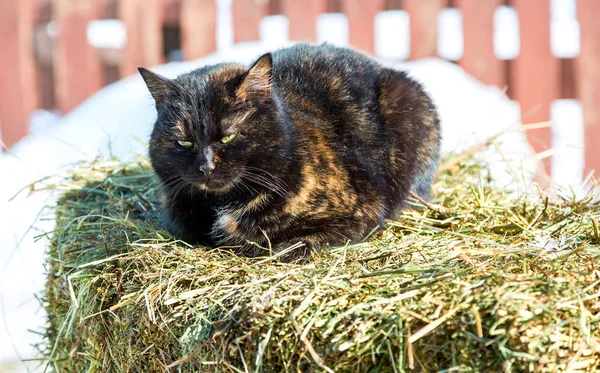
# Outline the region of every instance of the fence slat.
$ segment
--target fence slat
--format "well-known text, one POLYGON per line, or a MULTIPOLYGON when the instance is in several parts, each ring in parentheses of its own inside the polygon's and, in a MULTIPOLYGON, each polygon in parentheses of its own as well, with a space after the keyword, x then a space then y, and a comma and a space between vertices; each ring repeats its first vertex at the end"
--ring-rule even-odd
POLYGON ((163 4, 162 5, 162 12, 163 22, 165 25, 178 26, 180 21, 181 8, 181 4, 180 0, 162 0, 163 4))
POLYGON ((87 26, 90 21, 96 18, 98 8, 96 1, 64 0, 53 0, 53 14, 59 30, 56 42, 54 70, 55 78, 55 90, 58 109, 63 113, 67 113, 78 105, 90 95, 102 86, 102 69, 100 61, 89 44, 87 38, 87 26))
POLYGON ((595 177, 600 179, 600 70, 599 66, 600 56, 600 23, 597 18, 600 13, 600 2, 596 0, 579 0, 577 4, 578 8, 578 15, 581 31, 581 53, 577 60, 578 66, 578 94, 582 104, 584 113, 585 164, 586 174, 591 170, 596 170, 595 177))
POLYGON ((35 15, 32 0, 1 0, 0 5, 0 115, 2 140, 8 147, 27 134, 30 114, 37 107, 37 94, 35 76, 35 66, 33 50, 33 26, 35 15))
MULTIPOLYGON (((560 78, 559 61, 552 55, 550 47, 550 0, 511 0, 519 15, 520 33, 520 51, 519 55, 512 64, 509 84, 511 85, 510 91, 515 99, 520 103, 523 123, 532 123, 550 120, 550 103, 559 97, 559 82, 560 78)), ((536 152, 547 150, 551 147, 551 128, 546 128, 528 131, 529 141, 536 152)), ((544 160, 545 171, 550 175, 550 157, 544 160)))
POLYGON ((182 42, 182 49, 185 60, 191 60, 200 58, 216 51, 216 27, 217 9, 215 0, 182 0, 181 22, 182 42))
POLYGON ((375 17, 378 12, 385 10, 385 6, 386 0, 372 0, 368 1, 358 0, 342 0, 342 9, 349 21, 349 38, 350 44, 354 47, 369 53, 374 54, 375 36, 374 30, 375 26, 375 17))
POLYGON ((121 76, 124 77, 137 73, 137 67, 141 66, 146 67, 152 67, 163 63, 162 8, 163 4, 161 0, 119 0, 118 5, 118 13, 120 18, 126 24, 127 34, 127 43, 124 49, 123 58, 121 62, 120 71, 121 76))
POLYGON ((259 26, 262 18, 269 15, 269 0, 233 0, 233 6, 232 10, 234 33, 234 42, 253 41, 260 39, 259 26))
POLYGON ((403 0, 405 10, 410 14, 410 59, 416 59, 426 57, 437 56, 437 45, 438 17, 439 11, 448 4, 446 0, 403 0))
POLYGON ((34 23, 38 24, 41 23, 46 23, 51 21, 52 13, 52 0, 34 0, 33 3, 35 4, 34 7, 35 16, 34 23))
POLYGON ((304 41, 317 42, 317 36, 316 25, 319 15, 327 11, 327 1, 321 0, 305 0, 301 1, 295 0, 283 0, 282 3, 283 13, 288 17, 289 23, 289 39, 295 41, 304 41))
POLYGON ((470 74, 484 83, 496 86, 502 88, 506 85, 506 75, 505 62, 498 60, 494 54, 494 14, 497 7, 503 4, 505 0, 480 0, 476 1, 468 0, 457 0, 457 5, 461 9, 463 18, 464 51, 462 59, 458 63, 470 74))

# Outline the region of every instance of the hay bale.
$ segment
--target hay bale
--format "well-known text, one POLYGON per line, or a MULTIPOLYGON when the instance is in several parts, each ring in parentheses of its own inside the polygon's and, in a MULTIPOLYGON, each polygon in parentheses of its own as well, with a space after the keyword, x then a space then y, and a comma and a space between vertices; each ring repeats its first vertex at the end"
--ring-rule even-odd
POLYGON ((48 255, 48 279, 45 298, 48 318, 46 361, 56 372, 123 372, 206 371, 210 372, 357 371, 401 372, 413 368, 418 371, 598 371, 600 364, 600 259, 599 205, 588 200, 551 203, 546 199, 486 186, 486 168, 469 156, 447 159, 434 187, 436 198, 421 210, 408 210, 364 243, 322 251, 302 264, 281 264, 276 257, 240 258, 227 251, 188 247, 157 227, 157 199, 153 175, 147 163, 96 162, 73 171, 68 178, 54 187, 65 191, 56 207, 56 225, 48 255))

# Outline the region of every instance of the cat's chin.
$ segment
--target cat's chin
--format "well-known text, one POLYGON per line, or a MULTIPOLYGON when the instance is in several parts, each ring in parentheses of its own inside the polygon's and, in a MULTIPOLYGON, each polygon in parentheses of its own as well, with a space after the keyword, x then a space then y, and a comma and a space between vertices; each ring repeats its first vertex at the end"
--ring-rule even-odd
POLYGON ((235 181, 230 181, 223 183, 212 181, 193 184, 196 186, 196 187, 204 192, 215 194, 225 194, 229 192, 233 189, 235 185, 235 181))

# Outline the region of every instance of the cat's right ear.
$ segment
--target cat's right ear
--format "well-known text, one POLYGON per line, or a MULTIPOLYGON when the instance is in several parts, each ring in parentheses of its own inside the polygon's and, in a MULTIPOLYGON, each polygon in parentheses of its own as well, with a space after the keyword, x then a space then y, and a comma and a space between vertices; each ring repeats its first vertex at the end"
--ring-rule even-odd
POLYGON ((138 70, 146 84, 147 87, 152 96, 157 103, 165 98, 170 96, 175 93, 175 86, 171 80, 142 67, 138 67, 138 70))
POLYGON ((271 89, 272 67, 273 61, 271 53, 266 53, 259 58, 250 68, 243 79, 241 84, 238 89, 236 94, 239 99, 246 100, 252 97, 266 97, 271 95, 272 87, 271 89))

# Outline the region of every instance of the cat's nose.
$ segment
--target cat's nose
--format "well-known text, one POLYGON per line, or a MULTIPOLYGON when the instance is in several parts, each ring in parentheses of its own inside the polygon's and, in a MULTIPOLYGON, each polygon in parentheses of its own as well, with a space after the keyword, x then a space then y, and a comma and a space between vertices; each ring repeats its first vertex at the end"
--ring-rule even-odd
POLYGON ((199 157, 199 164, 200 162, 199 168, 200 172, 208 179, 215 167, 213 160, 213 150, 209 145, 207 148, 203 149, 202 153, 199 157))
POLYGON ((211 163, 205 163, 207 164, 200 165, 199 169, 202 174, 207 178, 209 177, 211 173, 214 168, 214 165, 209 164, 211 163))

